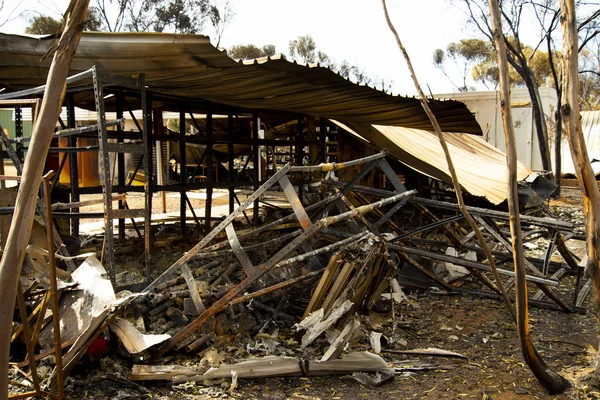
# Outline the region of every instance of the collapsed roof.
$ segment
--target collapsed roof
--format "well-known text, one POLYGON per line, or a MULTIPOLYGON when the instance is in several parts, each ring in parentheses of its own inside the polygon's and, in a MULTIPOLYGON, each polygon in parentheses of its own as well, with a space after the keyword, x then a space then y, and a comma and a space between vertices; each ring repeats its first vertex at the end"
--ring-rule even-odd
MULTIPOLYGON (((148 90, 175 101, 188 100, 198 101, 207 100, 215 103, 248 110, 270 110, 312 115, 340 121, 344 128, 381 149, 386 148, 392 156, 411 168, 433 178, 450 183, 446 162, 429 120, 418 99, 387 94, 374 88, 350 82, 328 68, 317 65, 301 65, 279 57, 237 62, 211 45, 208 36, 156 33, 114 33, 84 32, 71 67, 71 74, 82 72, 97 64, 105 72, 115 75, 130 76, 143 73, 148 90)), ((481 129, 472 114, 462 102, 429 100, 431 106, 449 143, 462 187, 473 195, 485 197, 494 204, 500 204, 506 197, 506 167, 504 154, 475 135, 481 135, 481 129)), ((27 36, 0 34, 0 84, 9 90, 21 89, 44 84, 52 57, 44 57, 55 42, 52 36, 27 36)), ((78 92, 76 100, 79 106, 94 108, 93 95, 78 92)), ((533 173, 519 162, 518 179, 523 179, 533 173)))
MULTIPOLYGON (((316 65, 302 65, 279 58, 265 58, 249 64, 235 61, 211 45, 208 36, 156 33, 114 33, 84 32, 71 66, 71 74, 84 71, 96 64, 109 74, 129 76, 144 73, 148 90, 181 99, 206 100, 221 104, 249 109, 277 110, 355 122, 400 126, 419 129, 432 129, 430 122, 423 110, 418 99, 391 95, 367 86, 354 84, 327 68, 316 65)), ((52 57, 44 57, 55 43, 55 38, 0 34, 0 83, 9 89, 19 89, 44 84, 52 57)), ((430 105, 444 131, 481 134, 480 126, 462 102, 430 100, 430 105)))

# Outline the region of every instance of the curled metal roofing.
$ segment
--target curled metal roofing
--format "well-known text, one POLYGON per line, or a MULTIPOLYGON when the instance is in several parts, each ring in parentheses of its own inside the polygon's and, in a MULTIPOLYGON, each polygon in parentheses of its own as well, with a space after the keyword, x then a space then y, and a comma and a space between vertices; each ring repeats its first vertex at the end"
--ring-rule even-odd
MULTIPOLYGON (((110 33, 84 32, 71 67, 71 73, 81 72, 96 64, 106 72, 119 75, 145 74, 147 87, 154 92, 178 98, 209 101, 241 108, 261 110, 276 110, 371 124, 392 125, 421 129, 431 129, 431 125, 418 100, 414 98, 390 95, 370 87, 353 83, 327 68, 316 65, 302 65, 279 58, 256 59, 253 63, 235 61, 211 45, 208 36, 155 33, 110 33)), ((41 58, 56 41, 50 37, 37 38, 24 36, 0 34, 0 83, 12 89, 44 85, 51 57, 41 58)), ((481 134, 481 129, 473 116, 462 102, 429 100, 430 105, 444 131, 481 134)))
MULTIPOLYGON (((499 204, 506 199, 508 190, 506 154, 487 143, 480 137, 462 133, 454 133, 444 132, 443 134, 449 149, 460 184, 467 191, 473 195, 484 197, 494 204, 499 204)), ((386 148, 391 156, 409 167, 435 179, 451 184, 451 179, 444 153, 435 132, 394 126, 389 126, 343 123, 335 122, 346 130, 352 130, 357 134, 379 148, 386 148)), ((517 166, 517 180, 523 180, 533 172, 523 164, 518 161, 517 166)))

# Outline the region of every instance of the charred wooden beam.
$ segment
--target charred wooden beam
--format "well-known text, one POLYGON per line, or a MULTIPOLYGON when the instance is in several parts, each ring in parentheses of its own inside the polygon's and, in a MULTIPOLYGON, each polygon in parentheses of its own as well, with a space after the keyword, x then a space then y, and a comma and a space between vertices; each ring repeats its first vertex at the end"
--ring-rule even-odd
MULTIPOLYGON (((491 271, 489 265, 483 264, 458 257, 449 256, 447 255, 404 246, 402 246, 391 244, 387 244, 390 249, 427 258, 430 258, 472 268, 487 272, 491 271)), ((557 281, 542 277, 527 275, 527 280, 533 282, 549 285, 553 285, 555 286, 559 284, 557 281)), ((498 272, 502 275, 514 277, 514 272, 508 270, 498 269, 498 272)))

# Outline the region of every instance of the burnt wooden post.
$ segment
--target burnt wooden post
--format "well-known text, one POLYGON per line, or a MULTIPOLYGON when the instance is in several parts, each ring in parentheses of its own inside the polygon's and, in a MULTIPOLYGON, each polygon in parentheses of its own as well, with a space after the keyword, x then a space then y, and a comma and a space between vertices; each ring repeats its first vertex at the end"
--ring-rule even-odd
POLYGON ((152 151, 153 147, 152 132, 152 93, 147 93, 145 89, 145 80, 142 76, 141 99, 143 110, 143 140, 145 147, 144 161, 143 163, 145 179, 145 225, 144 230, 146 273, 146 278, 150 280, 150 258, 152 247, 152 232, 151 227, 152 201, 153 185, 152 181, 153 177, 152 170, 152 151))
POLYGON ((557 103, 558 107, 555 113, 555 122, 556 120, 555 129, 554 148, 555 154, 554 177, 554 182, 556 186, 556 189, 553 196, 558 198, 561 194, 562 161, 562 142, 562 115, 560 109, 562 102, 562 92, 558 90, 557 95, 558 98, 557 103))
MULTIPOLYGON (((15 114, 15 138, 18 139, 23 137, 23 130, 22 107, 18 106, 14 108, 15 114)), ((21 140, 17 140, 15 145, 15 149, 18 156, 22 164, 24 162, 25 154, 25 148, 21 140)))
POLYGON ((228 172, 229 194, 229 213, 232 213, 234 211, 235 203, 235 190, 233 184, 234 157, 234 144, 233 121, 233 115, 229 113, 228 118, 228 134, 229 138, 228 145, 228 172))
POLYGON ((206 133, 207 137, 206 158, 207 183, 206 190, 205 213, 205 233, 209 233, 211 229, 211 220, 213 185, 213 174, 216 181, 217 172, 213 170, 213 128, 212 123, 213 119, 212 110, 212 104, 208 103, 206 118, 206 133))
MULTIPOLYGON (((125 187, 125 157, 124 153, 120 152, 117 155, 117 175, 118 187, 125 187)), ((119 120, 123 118, 123 99, 124 95, 123 92, 118 92, 115 97, 116 107, 116 118, 119 120)), ((118 232, 120 241, 125 239, 125 218, 118 218, 118 232)), ((118 124, 117 127, 118 138, 117 140, 119 144, 124 142, 122 125, 118 124)), ((118 200, 118 209, 120 210, 125 209, 125 202, 121 199, 118 200)))
MULTIPOLYGON (((79 202, 80 200, 78 176, 78 164, 77 162, 78 156, 77 152, 64 153, 68 154, 69 162, 70 185, 71 195, 71 202, 79 202)), ((68 128, 72 129, 76 127, 75 108, 74 97, 73 93, 68 93, 67 98, 67 120, 68 128)), ((76 237, 79 236, 79 218, 73 217, 71 220, 71 234, 76 237)), ((77 139, 75 135, 70 135, 68 138, 68 147, 73 148, 77 148, 77 139)), ((79 208, 74 208, 70 211, 74 213, 79 213, 79 208)))
MULTIPOLYGON (((300 166, 303 164, 304 150, 303 136, 304 124, 303 118, 298 118, 297 131, 296 139, 295 144, 295 165, 300 166)), ((302 204, 303 192, 303 186, 301 181, 298 185, 298 196, 302 204)))
POLYGON ((187 180, 187 160, 185 136, 186 132, 186 126, 185 109, 180 106, 179 115, 179 131, 180 139, 179 144, 180 160, 180 167, 179 171, 180 177, 179 181, 182 188, 180 192, 180 230, 181 234, 186 234, 186 196, 187 196, 185 188, 187 180))
POLYGON ((320 162, 325 163, 326 161, 326 121, 324 118, 320 118, 320 155, 321 159, 320 162))
MULTIPOLYGON (((252 145, 253 151, 252 155, 253 159, 253 179, 254 183, 253 188, 255 192, 260 186, 259 177, 259 142, 258 138, 259 122, 258 114, 254 111, 252 118, 252 145)), ((258 227, 259 221, 259 200, 258 198, 254 201, 253 212, 253 225, 258 227)))

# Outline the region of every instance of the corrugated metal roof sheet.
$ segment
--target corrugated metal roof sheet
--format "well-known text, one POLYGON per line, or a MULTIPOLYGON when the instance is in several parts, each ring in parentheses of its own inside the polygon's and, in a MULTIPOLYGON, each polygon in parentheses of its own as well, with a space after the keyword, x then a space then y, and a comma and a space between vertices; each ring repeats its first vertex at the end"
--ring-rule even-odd
MULTIPOLYGON (((600 174, 600 110, 596 111, 587 111, 581 112, 581 117, 582 131, 587 148, 589 157, 592 162, 592 167, 596 175, 600 174)), ((571 175, 575 176, 576 173, 574 164, 572 159, 568 141, 565 137, 561 143, 561 171, 562 175, 571 175)))
MULTIPOLYGON (((507 198, 507 176, 506 155, 477 136, 460 133, 451 133, 445 132, 444 134, 455 168, 461 186, 471 194, 484 197, 494 204, 499 204, 507 198)), ((452 184, 444 153, 435 132, 416 129, 390 126, 338 123, 344 129, 353 129, 357 134, 376 146, 380 148, 386 148, 393 157, 408 166, 428 176, 452 184)), ((519 161, 517 175, 518 180, 523 180, 533 172, 519 161)))
MULTIPOLYGON (((146 84, 152 91, 181 98, 210 100, 216 103, 249 109, 278 110, 350 121, 402 126, 421 129, 431 129, 430 122, 417 99, 390 95, 370 87, 354 84, 325 67, 300 65, 278 58, 257 60, 251 64, 236 62, 212 46, 207 36, 154 33, 108 33, 86 32, 82 38, 71 67, 72 73, 81 72, 96 64, 109 73, 121 75, 146 74, 146 84)), ((51 57, 40 60, 54 42, 51 38, 38 38, 0 34, 0 82, 15 87, 32 86, 44 84, 51 57)), ((444 131, 482 134, 479 125, 462 102, 430 100, 430 105, 444 131)))

